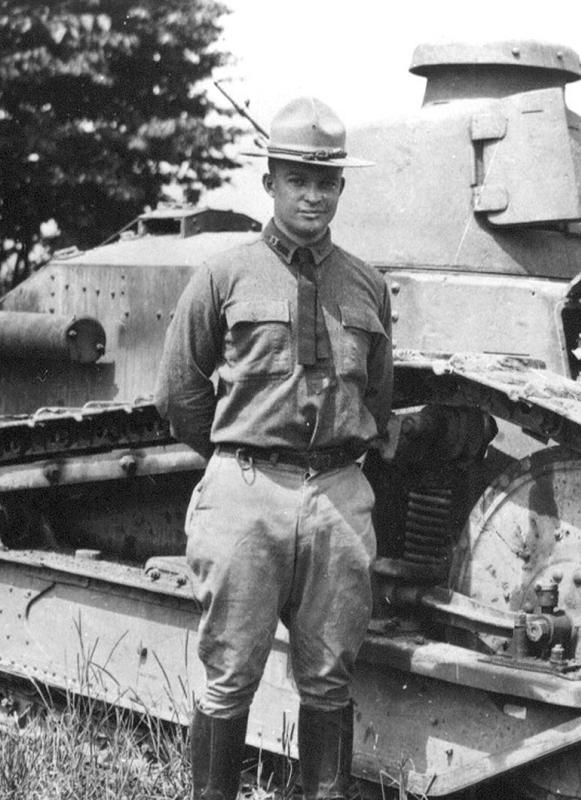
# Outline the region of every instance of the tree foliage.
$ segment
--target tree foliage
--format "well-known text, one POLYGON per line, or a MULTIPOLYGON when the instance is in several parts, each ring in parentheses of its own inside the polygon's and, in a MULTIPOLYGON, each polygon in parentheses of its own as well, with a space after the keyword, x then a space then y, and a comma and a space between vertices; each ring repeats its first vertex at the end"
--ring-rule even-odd
POLYGON ((216 45, 221 30, 220 17, 227 9, 215 0, 53 0, 24 2, 0 0, 0 244, 17 248, 15 283, 28 267, 31 248, 44 221, 55 218, 62 234, 58 245, 93 246, 117 230, 148 205, 154 205, 171 185, 180 187, 184 198, 195 203, 203 186, 214 187, 222 183, 224 171, 236 165, 224 153, 224 146, 235 137, 235 129, 207 119, 213 107, 206 94, 208 77, 228 58, 216 45))

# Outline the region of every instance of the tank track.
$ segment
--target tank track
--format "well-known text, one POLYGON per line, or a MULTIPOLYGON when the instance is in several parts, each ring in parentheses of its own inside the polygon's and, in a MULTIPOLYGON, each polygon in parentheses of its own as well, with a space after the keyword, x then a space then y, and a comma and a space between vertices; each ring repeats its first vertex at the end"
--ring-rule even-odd
MULTIPOLYGON (((417 406, 426 402, 478 408, 518 426, 534 437, 546 442, 551 439, 581 453, 581 384, 545 369, 542 361, 513 356, 493 356, 469 354, 448 355, 399 350, 395 352, 395 407, 417 406)), ((79 408, 59 407, 41 408, 33 414, 0 417, 0 465, 31 462, 53 456, 103 452, 121 447, 166 445, 173 443, 168 423, 162 420, 150 399, 131 402, 91 402, 79 408)))
POLYGON ((146 400, 132 403, 109 403, 91 402, 80 408, 53 407, 40 409, 33 414, 0 417, 0 465, 31 462, 59 455, 75 455, 104 452, 122 447, 166 445, 174 441, 170 434, 168 423, 161 419, 154 405, 146 400))
POLYGON ((400 350, 394 352, 395 374, 394 406, 398 408, 420 405, 427 402, 453 406, 476 407, 494 416, 522 428, 524 432, 546 444, 551 440, 581 453, 581 384, 546 369, 543 361, 513 355, 445 354, 400 350))

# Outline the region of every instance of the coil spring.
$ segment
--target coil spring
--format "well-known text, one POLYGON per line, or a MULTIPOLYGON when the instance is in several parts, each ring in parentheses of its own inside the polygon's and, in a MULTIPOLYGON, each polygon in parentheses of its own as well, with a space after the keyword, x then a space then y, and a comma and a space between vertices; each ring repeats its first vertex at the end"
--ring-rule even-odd
POLYGON ((442 566, 448 563, 451 543, 452 515, 452 489, 439 487, 423 487, 409 492, 405 529, 404 560, 414 564, 433 566, 442 566))

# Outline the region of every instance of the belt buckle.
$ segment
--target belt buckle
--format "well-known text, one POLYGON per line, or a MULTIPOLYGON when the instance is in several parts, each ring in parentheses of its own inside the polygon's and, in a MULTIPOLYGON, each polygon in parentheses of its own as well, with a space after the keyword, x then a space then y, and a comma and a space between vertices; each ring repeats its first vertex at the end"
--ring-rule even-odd
POLYGON ((308 458, 309 467, 317 471, 329 470, 332 465, 332 453, 327 453, 315 452, 310 454, 308 458))

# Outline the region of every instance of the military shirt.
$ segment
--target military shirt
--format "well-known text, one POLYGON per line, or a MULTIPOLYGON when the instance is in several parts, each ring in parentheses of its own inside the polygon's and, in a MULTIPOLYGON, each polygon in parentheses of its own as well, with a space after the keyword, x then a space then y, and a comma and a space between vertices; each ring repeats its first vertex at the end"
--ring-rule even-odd
POLYGON ((386 431, 390 408, 393 377, 390 304, 387 284, 376 270, 332 243, 329 231, 319 242, 309 245, 314 259, 318 299, 329 341, 313 366, 297 364, 297 267, 292 258, 298 245, 285 236, 271 220, 258 240, 226 251, 199 265, 182 295, 167 334, 154 401, 162 414, 170 419, 174 436, 207 456, 214 444, 230 443, 301 451, 348 445, 363 449, 372 439, 386 431))

